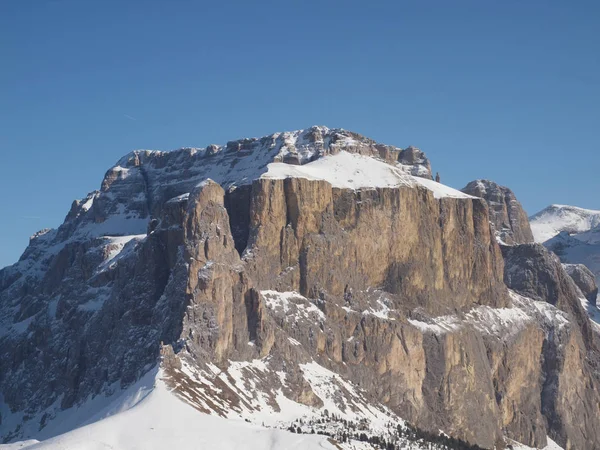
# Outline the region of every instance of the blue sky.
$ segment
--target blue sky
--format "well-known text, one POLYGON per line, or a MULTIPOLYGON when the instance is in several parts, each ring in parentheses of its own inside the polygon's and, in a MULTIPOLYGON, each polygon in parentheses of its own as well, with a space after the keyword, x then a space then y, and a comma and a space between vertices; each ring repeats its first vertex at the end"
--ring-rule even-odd
POLYGON ((105 171, 122 155, 136 148, 169 149, 225 142, 237 138, 303 128, 316 124, 346 128, 400 148, 415 144, 426 152, 445 183, 459 189, 474 178, 490 178, 513 189, 530 214, 554 202, 600 209, 600 50, 600 1, 392 1, 388 2, 294 1, 253 2, 147 1, 3 0, 0 4, 0 212, 0 267, 16 261, 35 230, 60 225, 72 201, 99 187, 105 171))

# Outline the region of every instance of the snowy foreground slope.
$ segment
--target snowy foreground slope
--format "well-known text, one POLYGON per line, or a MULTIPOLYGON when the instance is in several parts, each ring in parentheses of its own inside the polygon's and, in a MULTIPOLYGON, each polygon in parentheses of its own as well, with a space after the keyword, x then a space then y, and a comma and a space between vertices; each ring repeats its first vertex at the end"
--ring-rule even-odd
MULTIPOLYGON (((241 419, 226 419, 201 413, 176 397, 162 379, 163 374, 152 371, 135 384, 112 398, 102 406, 93 401, 80 409, 97 407, 96 414, 77 428, 44 441, 31 440, 0 445, 1 450, 29 449, 64 450, 143 449, 147 450, 173 448, 181 450, 316 450, 320 449, 343 450, 366 450, 376 448, 368 443, 350 439, 343 443, 324 435, 307 433, 300 434, 276 428, 270 428, 250 423, 241 419)), ((445 448, 423 441, 403 440, 399 448, 409 450, 445 448)), ((515 450, 527 450, 532 448, 509 440, 515 450)), ((561 450, 560 446, 550 440, 545 450, 561 450)), ((91 413, 87 411, 72 411, 74 415, 91 413)))
POLYGON ((130 403, 130 408, 108 417, 40 443, 32 441, 7 445, 0 445, 0 449, 18 449, 22 448, 55 450, 62 449, 87 450, 116 449, 152 449, 161 450, 169 448, 185 450, 228 450, 301 449, 312 450, 341 448, 329 442, 327 437, 316 435, 300 435, 277 429, 270 429, 247 423, 241 420, 229 420, 200 413, 174 396, 158 377, 154 383, 154 374, 149 374, 137 384, 131 387, 112 402, 111 406, 118 409, 130 403))
POLYGON ((585 313, 580 290, 553 253, 536 244, 499 245, 494 232, 524 221, 513 219, 517 199, 506 194, 481 199, 432 181, 430 163, 421 150, 385 145, 346 130, 316 127, 194 149, 131 152, 105 173, 100 189, 75 202, 59 229, 37 232, 17 264, 0 270, 0 439, 4 443, 75 448, 83 441, 126 449, 155 445, 181 447, 207 439, 205 447, 246 445, 256 441, 264 448, 367 448, 371 448, 492 449, 514 440, 541 449, 555 441, 567 450, 600 448, 600 335, 585 313), (495 206, 497 227, 492 226, 490 212, 495 206), (243 442, 229 437, 241 433, 243 442))

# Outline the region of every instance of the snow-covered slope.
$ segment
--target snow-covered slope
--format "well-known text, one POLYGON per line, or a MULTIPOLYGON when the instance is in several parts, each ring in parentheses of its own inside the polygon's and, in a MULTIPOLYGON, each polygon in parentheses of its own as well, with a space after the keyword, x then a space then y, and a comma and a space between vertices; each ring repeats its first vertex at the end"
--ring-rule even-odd
POLYGON ((536 242, 543 243, 560 233, 564 231, 570 234, 587 232, 593 228, 600 226, 600 211, 580 208, 572 206, 555 204, 550 206, 530 217, 530 224, 536 242))
POLYGON ((432 192, 436 198, 446 197, 463 198, 474 198, 462 192, 428 179, 411 175, 402 165, 391 165, 379 159, 367 156, 341 151, 340 153, 323 157, 303 165, 293 165, 282 163, 272 163, 267 165, 267 171, 260 178, 277 179, 296 177, 317 180, 324 180, 330 183, 333 187, 351 189, 406 186, 411 187, 421 186, 432 192))
POLYGON ((81 450, 122 449, 157 449, 175 448, 183 450, 209 449, 214 450, 312 449, 340 449, 329 441, 328 436, 305 434, 296 434, 283 430, 263 427, 240 420, 230 420, 204 414, 199 412, 173 395, 160 377, 154 380, 146 376, 144 380, 131 387, 111 403, 113 410, 126 409, 92 423, 41 442, 33 440, 4 446, 0 444, 0 449, 14 449, 18 448, 56 450, 62 449, 81 450), (155 381, 154 386, 147 383, 155 381))
MULTIPOLYGON (((448 447, 430 442, 419 436, 411 436, 411 429, 405 422, 384 406, 367 400, 362 390, 314 361, 300 365, 301 376, 320 400, 320 406, 310 406, 298 403, 286 397, 282 389, 297 390, 301 384, 289 373, 274 370, 270 356, 252 361, 231 361, 226 369, 209 364, 204 371, 186 363, 177 367, 162 363, 160 369, 153 369, 133 385, 122 391, 117 388, 111 396, 98 395, 77 406, 61 412, 33 439, 0 446, 0 450, 11 450, 20 448, 53 450, 64 449, 96 450, 108 448, 123 449, 162 449, 171 446, 180 449, 221 449, 272 450, 313 449, 364 450, 378 448, 356 439, 361 435, 383 439, 407 450, 444 450, 448 447)), ((487 335, 506 340, 519 333, 534 321, 559 331, 569 324, 568 316, 550 304, 529 299, 511 291, 511 307, 497 309, 479 305, 466 315, 442 316, 429 321, 409 320, 412 325, 428 334, 458 333, 472 327, 487 335)), ((262 291, 269 299, 270 308, 279 308, 297 321, 299 301, 307 301, 298 294, 262 291)), ((20 418, 5 411, 2 418, 9 423, 20 418)), ((46 413, 41 414, 29 422, 37 424, 46 413)), ((548 450, 561 448, 549 441, 548 450)), ((318 307, 309 314, 322 315, 318 307)), ((289 337, 292 346, 301 344, 289 337)), ((396 316, 396 310, 387 312, 396 316)), ((396 320, 386 314, 386 319, 396 320)))
MULTIPOLYGON (((369 406, 365 409, 358 404, 352 406, 358 408, 348 416, 337 408, 336 403, 347 394, 346 389, 353 391, 352 396, 360 401, 359 397, 350 384, 342 381, 339 377, 315 363, 306 366, 306 375, 324 401, 324 407, 319 410, 295 403, 282 396, 278 397, 278 411, 267 405, 247 417, 237 416, 233 410, 230 417, 225 418, 200 412, 192 399, 180 390, 172 388, 172 379, 161 370, 153 370, 127 389, 107 398, 100 396, 90 400, 76 408, 64 411, 38 438, 50 437, 44 440, 33 439, 0 445, 0 450, 93 450, 116 449, 120 450, 177 448, 183 450, 191 449, 230 450, 317 450, 321 449, 342 450, 368 450, 382 447, 362 441, 361 435, 371 438, 375 436, 406 450, 447 450, 451 447, 433 443, 417 435, 400 420, 388 411, 386 416, 369 406), (344 390, 338 390, 335 383, 340 383, 344 390)), ((243 374, 239 367, 232 366, 223 380, 229 379, 235 384, 243 384, 243 374)), ((253 365, 241 365, 256 371, 266 370, 265 362, 258 361, 253 365)), ((539 304, 546 312, 546 320, 555 321, 555 314, 547 314, 552 306, 539 304)), ((562 450, 549 438, 545 450, 562 450)), ((509 440, 515 448, 525 450, 531 448, 509 440)), ((531 300, 522 298, 520 307, 531 300)), ((248 398, 255 394, 247 391, 248 398)), ((212 399, 219 401, 218 395, 212 399)), ((510 325, 503 321, 502 326, 510 325)))
MULTIPOLYGON (((512 450, 532 450, 532 447, 527 446, 514 441, 510 442, 510 443, 512 450)), ((548 445, 542 450, 562 450, 562 447, 561 447, 555 442, 548 437, 548 445)))
POLYGON ((328 155, 303 165, 293 165, 282 163, 272 163, 268 165, 268 170, 261 178, 278 179, 293 177, 328 181, 333 187, 355 189, 371 187, 415 186, 412 176, 397 168, 385 163, 369 157, 343 151, 335 155, 328 155))
MULTIPOLYGON (((311 408, 294 402, 278 394, 277 411, 266 403, 253 413, 244 416, 230 410, 227 418, 207 414, 198 410, 201 406, 190 397, 191 392, 173 388, 173 379, 162 370, 153 370, 127 389, 107 398, 102 396, 91 399, 78 407, 62 412, 38 438, 1 445, 0 450, 33 449, 56 450, 93 450, 116 449, 122 450, 175 448, 179 449, 236 450, 316 450, 320 449, 343 450, 367 450, 381 447, 364 442, 360 436, 381 438, 396 444, 404 450, 449 450, 447 446, 432 443, 418 436, 392 413, 383 414, 370 406, 358 405, 362 401, 354 387, 314 362, 305 367, 306 376, 314 386, 324 402, 323 408, 311 408), (356 409, 346 414, 335 405, 347 394, 346 388, 358 402, 351 406, 356 409), (344 389, 339 390, 336 383, 344 389)), ((232 364, 226 375, 216 379, 241 386, 246 382, 243 369, 251 369, 245 374, 267 370, 264 360, 248 364, 232 364)), ((226 401, 226 396, 214 391, 212 401, 226 401)), ((186 370, 190 378, 203 379, 205 374, 194 374, 186 370)), ((257 393, 248 391, 240 394, 249 399, 257 393)))

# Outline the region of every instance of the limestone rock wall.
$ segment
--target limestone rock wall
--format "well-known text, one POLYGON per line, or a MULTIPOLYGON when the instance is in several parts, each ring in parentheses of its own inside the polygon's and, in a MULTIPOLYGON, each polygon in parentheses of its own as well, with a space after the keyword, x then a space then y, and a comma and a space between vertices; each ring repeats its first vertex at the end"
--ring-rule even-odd
POLYGON ((250 221, 249 255, 246 259, 252 277, 261 289, 274 284, 281 289, 297 290, 308 297, 317 297, 327 294, 341 298, 349 290, 361 292, 369 287, 380 287, 402 298, 401 308, 421 307, 433 315, 468 308, 476 304, 506 305, 506 292, 502 280, 503 263, 499 248, 491 237, 487 210, 483 201, 447 198, 436 200, 428 190, 408 188, 382 188, 358 191, 335 189, 325 182, 291 178, 283 180, 259 180, 254 183, 250 221))

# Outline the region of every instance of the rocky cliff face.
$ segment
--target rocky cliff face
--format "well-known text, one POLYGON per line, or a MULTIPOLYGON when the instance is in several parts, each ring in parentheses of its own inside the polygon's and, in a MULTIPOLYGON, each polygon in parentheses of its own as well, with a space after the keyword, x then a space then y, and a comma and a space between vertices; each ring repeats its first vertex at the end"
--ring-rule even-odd
POLYGON ((429 162, 417 148, 403 150, 378 144, 353 132, 315 127, 308 130, 167 153, 139 151, 126 156, 106 174, 100 190, 75 203, 61 228, 36 235, 18 263, 0 271, 0 384, 3 439, 48 436, 64 410, 131 384, 158 363, 174 391, 200 411, 255 420, 265 411, 286 428, 298 411, 326 413, 347 420, 363 420, 380 433, 403 418, 428 431, 445 433, 485 448, 504 445, 506 438, 543 448, 548 434, 567 448, 593 448, 599 445, 596 388, 596 328, 589 321, 573 291, 577 289, 562 267, 536 254, 520 256, 526 245, 502 250, 496 241, 487 202, 431 181, 429 162), (294 416, 285 409, 294 403, 294 416), (529 273, 521 279, 512 274, 529 273))
POLYGON ((313 299, 325 295, 342 300, 345 293, 352 292, 353 299, 371 287, 385 288, 386 292, 403 298, 402 307, 408 310, 418 307, 433 315, 471 308, 473 304, 506 305, 506 295, 501 280, 502 262, 499 250, 491 241, 487 212, 483 202, 474 199, 436 198, 430 191, 406 187, 360 190, 336 189, 324 181, 312 181, 300 178, 289 178, 282 180, 259 180, 253 184, 247 264, 251 266, 252 276, 262 290, 274 286, 287 290, 295 290, 313 299), (482 243, 470 248, 462 245, 465 241, 482 243), (448 298, 445 303, 438 302, 440 297, 448 298))
POLYGON ((483 198, 488 204, 490 217, 493 224, 497 237, 505 244, 510 245, 528 243, 532 243, 534 240, 527 216, 521 205, 516 198, 513 192, 508 188, 489 180, 476 180, 467 184, 461 191, 473 196, 483 198))

